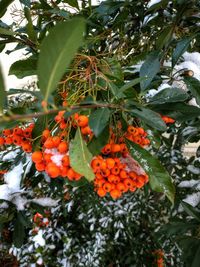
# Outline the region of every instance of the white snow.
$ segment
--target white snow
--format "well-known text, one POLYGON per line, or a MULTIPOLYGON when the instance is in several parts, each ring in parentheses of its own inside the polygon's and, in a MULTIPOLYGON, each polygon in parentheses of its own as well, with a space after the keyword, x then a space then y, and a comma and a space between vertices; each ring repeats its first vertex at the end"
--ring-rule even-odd
POLYGON ((44 246, 45 246, 46 243, 44 238, 43 237, 43 230, 40 229, 37 234, 37 235, 33 237, 33 241, 35 242, 35 247, 44 246))
POLYGON ((200 192, 196 192, 194 193, 189 195, 184 199, 182 200, 185 202, 191 205, 191 206, 196 207, 200 202, 200 192))
POLYGON ((150 0, 148 4, 148 8, 149 8, 153 5, 158 3, 162 0, 150 0))
POLYGON ((185 52, 183 55, 184 60, 186 61, 190 61, 194 63, 198 66, 200 66, 200 54, 199 52, 195 52, 189 53, 190 52, 185 52))
POLYGON ((8 185, 10 189, 14 192, 18 191, 20 190, 21 176, 22 178, 23 169, 23 165, 20 161, 20 163, 10 171, 5 174, 4 176, 4 180, 8 185))
POLYGON ((31 200, 31 202, 33 202, 42 206, 54 207, 57 206, 58 202, 58 201, 51 199, 53 198, 48 198, 48 197, 46 198, 39 198, 31 200))
POLYGON ((11 152, 7 153, 6 154, 2 159, 2 161, 7 161, 15 159, 17 155, 20 150, 18 149, 14 151, 9 151, 11 152))

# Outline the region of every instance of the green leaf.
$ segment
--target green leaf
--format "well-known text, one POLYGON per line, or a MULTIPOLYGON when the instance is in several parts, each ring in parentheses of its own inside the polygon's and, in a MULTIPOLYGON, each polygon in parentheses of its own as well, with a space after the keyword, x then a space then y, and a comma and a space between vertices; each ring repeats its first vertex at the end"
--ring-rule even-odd
POLYGON ((8 7, 14 0, 1 0, 0 3, 0 17, 2 17, 5 13, 8 7))
POLYGON ((62 77, 78 49, 82 43, 85 26, 85 21, 80 18, 74 18, 72 20, 60 23, 55 26, 44 39, 41 46, 41 51, 39 57, 38 68, 39 86, 44 95, 44 100, 47 100, 48 96, 52 91, 56 89, 57 84, 62 77))
POLYGON ((100 134, 97 139, 95 136, 94 136, 88 145, 88 148, 92 154, 93 155, 95 156, 99 154, 100 153, 102 148, 108 143, 109 137, 109 126, 106 126, 103 130, 101 134, 100 134))
POLYGON ((166 88, 159 92, 154 96, 152 97, 148 103, 148 104, 153 105, 162 104, 166 103, 179 102, 184 101, 189 97, 188 94, 181 89, 177 88, 166 88))
POLYGON ((149 176, 150 184, 151 188, 155 191, 157 192, 164 193, 172 203, 174 202, 175 190, 175 188, 173 184, 170 176, 168 173, 159 161, 158 159, 153 156, 146 150, 142 148, 138 145, 128 140, 127 141, 127 145, 129 149, 129 151, 131 155, 141 166, 149 176))
POLYGON ((191 77, 185 77, 184 80, 189 90, 195 98, 198 105, 200 105, 200 84, 199 80, 195 79, 197 78, 191 77))
POLYGON ((11 30, 4 28, 0 27, 0 35, 7 35, 12 36, 17 34, 17 33, 11 30))
POLYGON ((2 112, 3 110, 4 102, 6 98, 6 93, 4 80, 2 71, 1 66, 0 64, 0 96, 1 94, 0 101, 0 111, 2 112))
POLYGON ((182 200, 181 204, 187 214, 191 216, 200 222, 200 211, 189 204, 183 201, 182 200))
POLYGON ((152 106, 156 111, 162 113, 160 114, 166 115, 180 121, 185 121, 190 120, 199 116, 200 116, 200 108, 199 108, 195 106, 188 105, 184 103, 167 103, 169 104, 158 105, 152 106))
POLYGON ((160 68, 159 56, 159 52, 153 52, 149 55, 148 55, 146 60, 142 65, 140 71, 140 77, 142 78, 146 78, 146 79, 141 81, 140 84, 141 90, 143 91, 147 89, 150 84, 157 73, 159 72, 160 68))
POLYGON ((178 42, 176 47, 173 52, 172 57, 172 67, 174 67, 178 61, 179 59, 182 55, 187 49, 190 44, 190 43, 192 39, 190 38, 185 38, 183 39, 178 42))
POLYGON ((166 131, 167 127, 166 125, 159 114, 149 109, 140 107, 142 108, 138 109, 134 109, 129 112, 134 116, 138 117, 146 124, 151 127, 160 131, 166 131))
POLYGON ((129 89, 137 84, 138 84, 142 81, 146 80, 146 78, 142 77, 138 78, 137 78, 133 80, 128 82, 121 87, 117 93, 116 97, 119 98, 117 99, 123 98, 125 97, 124 93, 129 89))
POLYGON ((86 144, 82 137, 80 129, 78 128, 76 132, 75 137, 71 146, 69 150, 70 164, 73 169, 80 174, 90 181, 92 181, 95 177, 95 176, 91 167, 90 164, 93 156, 92 155, 88 149, 86 144))
POLYGON ((48 116, 49 115, 42 115, 44 116, 40 116, 35 123, 35 125, 33 129, 32 136, 33 139, 35 139, 33 142, 33 149, 36 149, 37 145, 38 147, 41 141, 41 138, 37 138, 40 137, 42 132, 47 128, 48 116))
POLYGON ((21 213, 17 213, 17 215, 14 225, 13 239, 14 245, 18 248, 20 248, 23 244, 23 243, 25 236, 25 224, 24 226, 23 219, 21 213))
POLYGON ((26 18, 28 22, 26 26, 27 33, 29 37, 29 38, 31 41, 36 42, 37 40, 37 35, 34 29, 34 28, 31 15, 30 11, 31 10, 27 7, 24 8, 24 13, 26 18))
POLYGON ((96 137, 97 137, 101 134, 103 130, 106 126, 108 123, 110 118, 111 112, 108 108, 100 108, 92 112, 91 113, 89 119, 89 125, 93 132, 96 137))
POLYGON ((26 76, 35 75, 37 74, 37 59, 32 57, 26 59, 17 61, 12 64, 9 71, 9 75, 14 75, 18 78, 20 79, 26 77, 26 76))
POLYGON ((166 47, 168 46, 170 41, 172 37, 173 31, 173 26, 171 25, 169 26, 168 26, 163 30, 162 31, 159 36, 156 42, 156 46, 158 50, 163 49, 161 48, 166 47))

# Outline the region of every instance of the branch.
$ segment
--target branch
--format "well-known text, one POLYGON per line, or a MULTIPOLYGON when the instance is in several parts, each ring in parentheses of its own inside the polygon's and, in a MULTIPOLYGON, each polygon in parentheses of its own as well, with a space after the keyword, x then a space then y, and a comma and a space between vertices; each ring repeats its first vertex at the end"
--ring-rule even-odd
POLYGON ((119 109, 123 110, 124 108, 121 106, 112 104, 104 103, 106 104, 101 103, 97 104, 83 105, 74 105, 68 108, 66 108, 54 109, 41 112, 26 114, 13 114, 9 116, 5 115, 2 115, 0 118, 0 122, 3 122, 8 121, 6 122, 17 120, 24 120, 28 119, 37 118, 46 115, 52 114, 56 114, 60 111, 64 111, 69 112, 73 110, 86 109, 103 108, 108 107, 106 108, 119 109))

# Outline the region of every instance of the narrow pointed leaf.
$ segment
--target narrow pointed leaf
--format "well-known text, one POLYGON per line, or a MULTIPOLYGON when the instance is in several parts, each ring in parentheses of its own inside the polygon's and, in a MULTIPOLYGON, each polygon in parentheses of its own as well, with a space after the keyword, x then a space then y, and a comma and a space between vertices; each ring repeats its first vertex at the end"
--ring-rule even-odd
POLYGON ((76 18, 69 21, 62 22, 57 25, 50 31, 48 36, 43 40, 41 47, 41 51, 39 57, 38 68, 39 86, 44 96, 45 101, 51 92, 55 90, 57 85, 59 81, 62 77, 81 44, 82 44, 85 27, 85 21, 80 18, 76 18))
POLYGON ((184 80, 189 90, 195 98, 198 105, 200 105, 200 81, 193 77, 185 77, 185 79, 184 80))
POLYGON ((157 192, 164 193, 172 203, 174 202, 175 190, 175 188, 172 182, 172 180, 170 176, 158 159, 153 156, 146 150, 142 148, 138 145, 128 140, 127 139, 127 144, 131 155, 141 166, 149 176, 150 184, 151 188, 155 191, 157 192))
POLYGON ((188 94, 181 89, 177 88, 166 88, 159 92, 154 96, 152 97, 148 103, 151 105, 163 104, 167 103, 180 102, 184 101, 189 97, 188 94))
POLYGON ((89 123, 89 125, 93 132, 96 137, 98 137, 102 132, 108 123, 110 118, 111 111, 107 108, 99 108, 90 114, 89 123))
POLYGON ((133 115, 141 119, 144 123, 153 128, 160 131, 165 131, 167 129, 166 125, 159 114, 149 109, 140 107, 142 108, 138 109, 134 109, 129 112, 133 115))
POLYGON ((95 177, 95 176, 91 167, 90 164, 93 156, 92 155, 88 149, 86 144, 82 137, 80 129, 78 128, 76 132, 75 137, 71 146, 69 150, 70 164, 73 169, 80 174, 84 176, 87 180, 92 181, 95 177))
POLYGON ((173 50, 172 61, 172 67, 174 67, 178 61, 179 59, 182 55, 187 49, 190 44, 191 40, 191 38, 185 38, 183 39, 177 43, 177 45, 174 51, 173 50))
POLYGON ((148 56, 146 60, 142 65, 140 71, 140 77, 142 77, 147 79, 141 81, 140 83, 141 91, 143 91, 147 89, 155 76, 158 73, 160 69, 159 53, 158 52, 154 52, 149 55, 148 56))
POLYGON ((0 96, 1 94, 0 101, 0 109, 1 113, 3 111, 3 107, 6 96, 6 93, 4 80, 2 71, 1 66, 0 64, 0 96))

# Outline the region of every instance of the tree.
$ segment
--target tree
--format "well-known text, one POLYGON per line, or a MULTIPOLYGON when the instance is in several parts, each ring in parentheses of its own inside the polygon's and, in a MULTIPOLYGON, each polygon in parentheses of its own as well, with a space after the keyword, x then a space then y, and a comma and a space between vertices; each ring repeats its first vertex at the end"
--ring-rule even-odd
MULTIPOLYGON (((193 227, 199 227, 199 210, 183 203, 183 193, 176 187, 187 170, 177 168, 177 162, 188 163, 181 150, 185 139, 196 142, 199 136, 200 96, 199 90, 200 78, 196 62, 200 62, 200 54, 191 52, 198 51, 199 38, 198 19, 200 1, 161 1, 151 6, 147 1, 103 1, 95 6, 89 1, 21 1, 22 13, 27 25, 14 24, 7 25, 1 21, 1 49, 5 48, 5 44, 13 42, 18 43, 13 51, 24 48, 27 52, 26 58, 15 62, 10 69, 10 73, 20 78, 37 74, 38 81, 36 90, 5 89, 2 73, 0 78, 2 96, 1 105, 1 172, 4 177, 0 187, 2 240, 20 260, 20 267, 29 262, 53 266, 78 266, 103 266, 164 266, 164 259, 167 266, 190 266, 192 258, 194 267, 198 265, 200 243, 197 230, 192 231, 180 220, 184 218, 189 221, 192 215, 197 221, 192 220, 193 227), (189 236, 182 246, 172 239, 180 228, 189 236), (195 258, 193 253, 186 253, 188 246, 194 241, 195 258), (171 225, 174 215, 179 222, 171 225), (19 101, 22 94, 26 97, 24 102, 19 101), (46 253, 48 249, 54 252, 53 256, 46 253), (180 212, 180 202, 185 211, 180 212), (183 261, 179 248, 183 249, 183 261), (131 251, 125 252, 130 245, 131 251), (9 238, 4 235, 7 230, 9 238)), ((0 6, 2 16, 13 1, 1 1, 0 6)), ((190 177, 197 179, 194 171, 190 177)), ((187 168, 196 159, 192 158, 187 168)))

